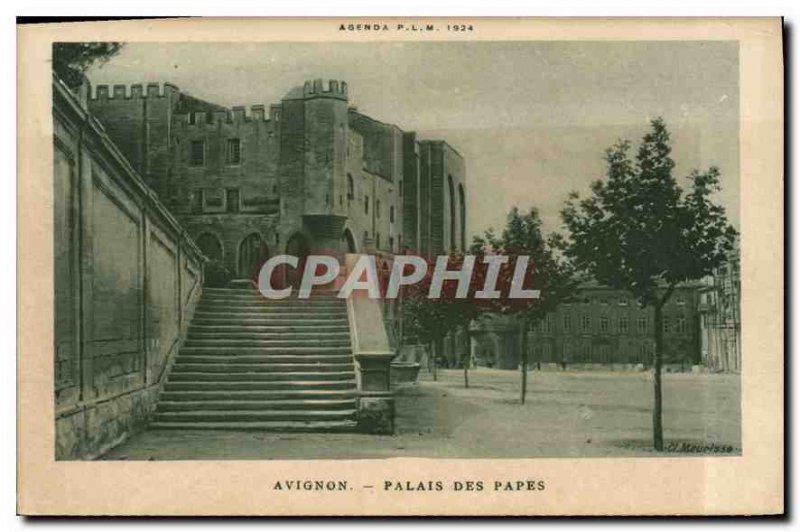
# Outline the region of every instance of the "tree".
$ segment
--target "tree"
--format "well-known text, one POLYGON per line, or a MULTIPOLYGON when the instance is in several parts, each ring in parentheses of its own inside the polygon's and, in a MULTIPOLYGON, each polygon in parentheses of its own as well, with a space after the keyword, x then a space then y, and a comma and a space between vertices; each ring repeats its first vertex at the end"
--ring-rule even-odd
POLYGON ((653 435, 654 447, 663 451, 662 398, 661 374, 663 359, 662 309, 680 283, 698 279, 711 274, 733 248, 736 231, 728 224, 724 209, 711 200, 712 193, 719 190, 719 169, 713 166, 704 172, 692 171, 688 177, 689 188, 685 192, 672 175, 674 163, 670 156, 671 149, 669 133, 663 120, 659 118, 651 121, 651 130, 644 136, 634 161, 629 157, 630 145, 629 141, 620 141, 606 151, 607 175, 605 180, 597 180, 591 186, 591 194, 585 200, 573 191, 561 213, 563 221, 570 234, 564 251, 576 268, 589 274, 601 283, 631 292, 642 307, 652 306, 654 310, 654 332, 655 348, 653 364, 654 380, 653 435))
POLYGON ((520 213, 518 208, 514 207, 507 216, 506 226, 499 238, 491 228, 481 237, 474 237, 471 250, 473 254, 489 253, 508 256, 511 260, 501 268, 498 280, 498 287, 503 297, 491 301, 491 311, 514 316, 519 324, 522 339, 521 368, 521 403, 525 403, 527 391, 528 345, 528 334, 532 324, 537 323, 556 308, 559 303, 570 298, 574 291, 576 284, 569 266, 559 253, 559 246, 562 240, 558 235, 552 235, 547 239, 542 232, 542 222, 537 209, 532 208, 525 214, 520 213), (517 257, 521 256, 529 257, 525 280, 526 289, 540 290, 540 296, 536 299, 516 299, 508 297, 517 257))
MULTIPOLYGON (((482 287, 481 269, 476 265, 465 299, 456 297, 457 282, 449 280, 443 283, 440 297, 432 299, 428 297, 434 269, 434 264, 429 264, 426 274, 420 282, 404 287, 402 308, 405 333, 422 341, 434 345, 433 362, 434 379, 437 379, 437 363, 436 358, 440 353, 442 342, 448 333, 468 325, 481 314, 482 310, 473 300, 474 292, 482 287)), ((448 269, 453 270, 461 269, 464 262, 464 255, 459 253, 451 253, 448 259, 448 269)), ((465 385, 468 385, 468 378, 465 372, 465 385)))
POLYGON ((123 48, 123 43, 113 42, 61 42, 53 44, 52 58, 53 62, 53 70, 62 81, 72 88, 80 86, 83 82, 87 70, 94 64, 103 64, 118 53, 123 48))

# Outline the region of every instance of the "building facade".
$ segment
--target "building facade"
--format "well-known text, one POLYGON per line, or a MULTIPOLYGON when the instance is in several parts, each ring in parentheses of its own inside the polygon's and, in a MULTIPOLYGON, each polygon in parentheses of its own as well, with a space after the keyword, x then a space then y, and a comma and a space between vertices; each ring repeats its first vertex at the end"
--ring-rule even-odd
POLYGON ((349 104, 346 82, 314 80, 290 89, 279 104, 228 108, 192 97, 170 84, 126 85, 96 86, 89 100, 89 111, 99 119, 120 150, 158 195, 207 256, 227 268, 232 278, 254 278, 267 257, 285 253, 302 257, 307 253, 341 254, 367 252, 390 255, 407 251, 429 256, 466 247, 466 191, 464 159, 442 140, 418 140, 416 134, 368 117, 349 104))
POLYGON ((741 373, 741 324, 740 303, 741 297, 740 262, 738 249, 736 249, 725 264, 716 269, 713 275, 705 279, 700 290, 699 299, 701 354, 704 365, 713 371, 741 373))
MULTIPOLYGON (((532 364, 588 365, 601 366, 630 365, 646 367, 652 365, 654 346, 654 317, 652 308, 641 308, 630 293, 595 284, 586 284, 580 287, 575 301, 563 304, 532 327, 528 334, 528 359, 532 364)), ((677 287, 663 311, 664 363, 670 368, 687 370, 701 362, 699 342, 698 288, 692 285, 677 287)), ((520 336, 515 330, 516 324, 506 319, 499 319, 472 327, 471 335, 473 340, 473 353, 484 364, 507 369, 516 368, 520 360, 520 336), (509 341, 509 335, 517 338, 509 341), (509 354, 511 348, 516 354, 509 354)))

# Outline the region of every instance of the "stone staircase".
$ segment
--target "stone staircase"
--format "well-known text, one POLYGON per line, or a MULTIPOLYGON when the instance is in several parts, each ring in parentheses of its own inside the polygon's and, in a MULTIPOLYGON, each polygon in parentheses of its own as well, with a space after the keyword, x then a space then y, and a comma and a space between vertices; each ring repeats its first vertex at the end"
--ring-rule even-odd
POLYGON ((294 431, 355 431, 357 391, 345 300, 336 297, 333 291, 318 291, 305 301, 293 297, 282 300, 266 300, 256 289, 218 289, 206 288, 195 312, 188 335, 167 378, 150 427, 154 429, 196 429, 294 431))

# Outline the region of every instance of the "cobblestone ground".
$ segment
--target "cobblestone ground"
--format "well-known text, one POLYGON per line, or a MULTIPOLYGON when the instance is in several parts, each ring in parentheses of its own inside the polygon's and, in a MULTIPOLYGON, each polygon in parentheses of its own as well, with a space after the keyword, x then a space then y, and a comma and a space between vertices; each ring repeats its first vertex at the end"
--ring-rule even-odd
MULTIPOLYGON (((534 371, 529 374, 529 395, 524 406, 519 399, 519 372, 480 368, 470 372, 470 388, 464 388, 462 370, 440 370, 438 382, 423 368, 419 383, 400 389, 397 398, 397 430, 394 436, 373 436, 358 434, 287 434, 248 432, 184 431, 144 431, 102 457, 109 460, 281 459, 377 458, 398 456, 454 458, 652 456, 651 441, 652 380, 649 373, 588 371, 584 372, 534 371)), ((714 453, 739 454, 741 446, 740 425, 740 381, 738 375, 688 374, 665 374, 664 379, 664 416, 666 455, 714 453)))

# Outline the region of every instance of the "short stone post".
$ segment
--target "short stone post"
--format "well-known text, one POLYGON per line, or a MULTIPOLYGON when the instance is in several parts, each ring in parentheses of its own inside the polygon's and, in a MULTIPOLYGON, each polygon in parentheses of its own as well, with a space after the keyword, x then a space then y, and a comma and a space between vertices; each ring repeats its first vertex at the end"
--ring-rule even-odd
POLYGON ((355 355, 360 371, 360 379, 358 417, 358 428, 359 432, 375 434, 390 434, 394 433, 395 407, 394 394, 391 389, 390 379, 391 361, 395 355, 391 352, 362 352, 355 355))

